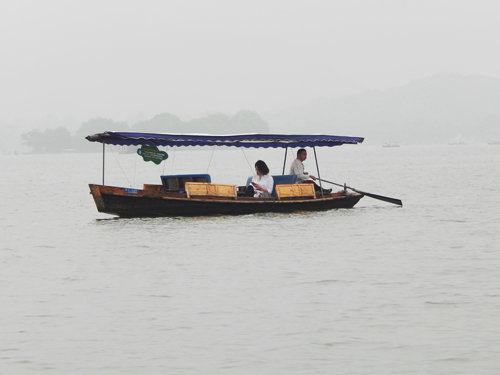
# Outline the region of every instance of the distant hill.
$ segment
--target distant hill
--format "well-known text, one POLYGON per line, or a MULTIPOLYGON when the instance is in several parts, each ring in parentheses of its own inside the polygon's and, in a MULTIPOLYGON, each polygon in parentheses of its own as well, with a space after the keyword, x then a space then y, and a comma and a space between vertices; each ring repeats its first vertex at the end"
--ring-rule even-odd
POLYGON ((246 110, 242 110, 231 116, 224 114, 215 114, 200 118, 187 121, 183 121, 176 116, 169 113, 164 113, 154 116, 152 119, 136 123, 131 126, 132 131, 145 132, 180 133, 226 134, 247 133, 269 133, 269 125, 255 112, 246 110))
POLYGON ((273 131, 298 133, 305 132, 363 136, 367 141, 382 143, 390 140, 407 143, 444 143, 458 135, 478 141, 486 141, 500 138, 500 79, 490 77, 445 74, 428 77, 386 91, 371 91, 356 95, 334 99, 318 101, 296 108, 266 115, 273 127, 273 131))

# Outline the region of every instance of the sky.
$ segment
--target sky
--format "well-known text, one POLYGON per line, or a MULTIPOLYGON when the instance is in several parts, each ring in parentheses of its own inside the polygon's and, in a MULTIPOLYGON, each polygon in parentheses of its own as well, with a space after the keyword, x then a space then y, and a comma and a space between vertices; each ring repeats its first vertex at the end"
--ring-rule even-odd
POLYGON ((241 109, 255 110, 260 113, 277 111, 320 99, 342 96, 373 89, 385 89, 434 74, 451 73, 500 77, 500 0, 303 0, 255 0, 251 1, 223 0, 206 1, 55 0, 33 1, 0 1, 0 126, 31 125, 53 118, 83 121, 95 117, 108 117, 117 120, 132 121, 164 112, 176 114, 185 119, 220 112, 231 114, 241 109))

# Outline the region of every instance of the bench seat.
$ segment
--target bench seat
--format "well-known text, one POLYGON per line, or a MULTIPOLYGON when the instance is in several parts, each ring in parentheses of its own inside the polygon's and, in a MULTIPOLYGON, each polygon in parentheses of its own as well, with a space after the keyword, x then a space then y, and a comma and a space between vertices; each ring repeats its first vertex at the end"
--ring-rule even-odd
POLYGON ((219 184, 200 182, 186 182, 185 184, 186 194, 189 199, 193 196, 201 196, 224 197, 228 197, 237 198, 237 190, 236 185, 224 184, 219 184))

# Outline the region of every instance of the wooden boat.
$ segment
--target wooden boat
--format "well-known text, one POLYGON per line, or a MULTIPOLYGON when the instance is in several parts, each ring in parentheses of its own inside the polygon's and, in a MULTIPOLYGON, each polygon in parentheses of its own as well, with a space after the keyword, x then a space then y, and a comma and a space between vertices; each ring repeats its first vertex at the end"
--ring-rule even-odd
POLYGON ((219 214, 226 215, 245 214, 269 212, 317 211, 338 208, 352 208, 364 195, 357 193, 336 193, 320 198, 309 197, 302 199, 292 197, 279 199, 275 198, 230 197, 208 196, 188 197, 184 194, 165 193, 159 189, 163 186, 150 185, 140 190, 90 184, 90 189, 95 201, 98 211, 123 217, 183 216, 199 216, 219 214))
MULTIPOLYGON (((103 184, 88 184, 98 211, 123 217, 190 216, 247 214, 269 212, 317 211, 341 208, 352 208, 366 193, 357 191, 348 192, 346 188, 338 192, 332 193, 323 191, 316 193, 312 184, 302 184, 290 183, 296 176, 284 175, 287 151, 291 147, 311 147, 314 151, 318 177, 320 177, 315 146, 331 147, 346 144, 355 144, 363 142, 363 138, 325 135, 291 135, 263 134, 217 135, 167 134, 119 132, 105 132, 85 137, 90 141, 103 143, 103 184), (258 198, 242 196, 241 192, 245 186, 228 185, 212 183, 209 175, 184 175, 162 176, 162 184, 155 185, 147 184, 140 189, 110 186, 105 185, 105 144, 149 147, 166 146, 226 146, 243 147, 286 148, 282 176, 274 176, 275 184, 272 197, 258 198)), ((154 158, 154 152, 147 157, 154 158)))

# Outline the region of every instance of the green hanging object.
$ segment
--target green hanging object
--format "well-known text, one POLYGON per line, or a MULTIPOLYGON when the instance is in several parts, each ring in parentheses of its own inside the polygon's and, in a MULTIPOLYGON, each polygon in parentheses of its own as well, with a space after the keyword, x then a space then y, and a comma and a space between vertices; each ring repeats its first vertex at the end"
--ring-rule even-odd
POLYGON ((142 145, 140 149, 137 150, 137 154, 141 156, 142 156, 143 160, 147 162, 147 161, 151 161, 156 164, 159 165, 162 161, 167 159, 169 157, 168 156, 167 152, 161 151, 160 152, 156 145, 142 145))

